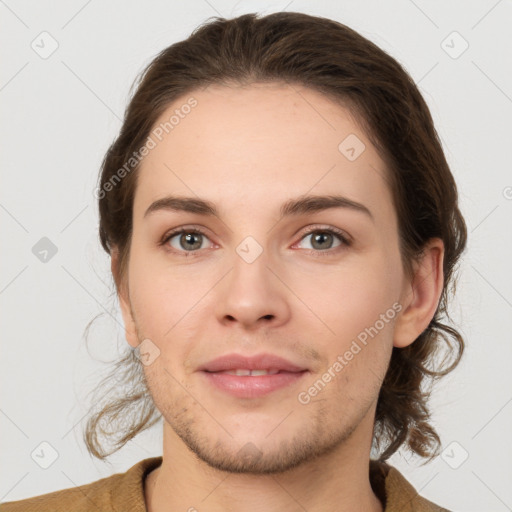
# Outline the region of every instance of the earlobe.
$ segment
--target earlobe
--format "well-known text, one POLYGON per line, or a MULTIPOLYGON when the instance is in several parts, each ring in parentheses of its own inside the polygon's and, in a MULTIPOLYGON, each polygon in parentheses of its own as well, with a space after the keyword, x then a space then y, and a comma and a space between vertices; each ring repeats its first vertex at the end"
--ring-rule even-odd
POLYGON ((420 260, 415 264, 413 280, 408 282, 402 293, 401 302, 404 307, 395 324, 394 339, 393 345, 398 348, 403 348, 413 343, 429 325, 437 309, 444 285, 443 263, 444 257, 444 245, 441 239, 435 238, 427 242, 420 260))
POLYGON ((136 328, 130 303, 127 283, 124 283, 119 273, 119 267, 118 263, 119 259, 119 253, 116 247, 111 252, 111 269, 114 279, 116 287, 118 300, 122 315, 125 328, 125 337, 130 346, 136 348, 139 344, 136 332, 136 328))

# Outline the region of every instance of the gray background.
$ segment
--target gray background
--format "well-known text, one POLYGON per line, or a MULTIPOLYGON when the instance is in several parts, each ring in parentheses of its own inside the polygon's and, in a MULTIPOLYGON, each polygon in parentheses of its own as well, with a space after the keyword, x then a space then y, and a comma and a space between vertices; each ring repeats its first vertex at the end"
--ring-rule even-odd
POLYGON ((468 223, 469 245, 460 268, 458 295, 451 311, 467 342, 467 352, 459 368, 438 385, 432 399, 433 420, 443 441, 444 456, 425 466, 401 453, 390 460, 424 496, 454 511, 512 511, 511 427, 512 423, 511 329, 512 325, 511 233, 512 201, 511 143, 512 129, 512 44, 510 32, 511 0, 457 1, 394 0, 390 2, 366 1, 272 1, 193 0, 185 2, 57 1, 27 2, 0 0, 0 45, 2 49, 0 87, 2 153, 0 207, 2 242, 0 282, 0 309, 2 316, 0 436, 0 501, 10 501, 86 483, 125 470, 142 458, 161 454, 161 424, 136 438, 106 464, 90 457, 81 438, 87 395, 107 368, 100 360, 110 360, 124 343, 120 317, 114 300, 108 259, 98 245, 96 204, 93 194, 101 159, 120 127, 122 115, 134 77, 161 49, 185 37, 209 16, 231 17, 247 12, 299 11, 333 18, 352 27, 390 53, 410 72, 428 103, 460 191, 462 211, 468 223), (43 263, 32 250, 46 236, 58 250, 43 263), (83 336, 85 326, 98 313, 105 313, 92 325, 89 354, 83 336), (54 449, 59 457, 46 469, 39 467, 54 449), (40 55, 51 48, 53 39, 59 46, 51 56, 40 55), (34 453, 45 454, 36 464, 34 453))

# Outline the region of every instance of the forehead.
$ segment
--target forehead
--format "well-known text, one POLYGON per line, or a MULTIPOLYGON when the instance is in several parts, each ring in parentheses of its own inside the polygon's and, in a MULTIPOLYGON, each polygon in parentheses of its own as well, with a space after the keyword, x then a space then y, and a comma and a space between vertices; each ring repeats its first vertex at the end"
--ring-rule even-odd
POLYGON ((366 204, 379 215, 393 215, 390 192, 386 180, 386 169, 375 149, 348 110, 316 91, 296 85, 274 83, 232 87, 217 85, 194 91, 174 101, 156 122, 151 133, 155 144, 142 161, 135 199, 134 214, 141 217, 150 203, 168 194, 189 196, 194 195, 216 202, 221 210, 250 206, 276 209, 290 197, 306 194, 340 193, 349 198, 366 204))

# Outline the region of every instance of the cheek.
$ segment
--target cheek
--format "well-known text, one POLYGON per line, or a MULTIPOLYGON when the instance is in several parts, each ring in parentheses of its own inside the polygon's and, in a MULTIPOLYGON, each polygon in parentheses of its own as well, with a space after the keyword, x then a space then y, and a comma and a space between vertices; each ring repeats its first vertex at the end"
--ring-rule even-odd
POLYGON ((129 285, 130 291, 130 297, 137 321, 143 334, 149 337, 153 336, 159 339, 171 334, 173 329, 192 307, 194 303, 198 301, 201 296, 197 283, 191 286, 190 277, 178 268, 174 270, 158 264, 151 260, 151 256, 144 253, 142 249, 133 251, 130 263, 129 285))
MULTIPOLYGON (((351 264, 341 265, 327 274, 318 273, 313 280, 310 276, 301 283, 297 282, 298 297, 304 297, 304 301, 315 315, 323 321, 335 344, 341 344, 340 348, 347 342, 356 337, 361 331, 374 325, 380 318, 382 314, 388 313, 387 321, 395 317, 394 310, 388 311, 399 297, 401 280, 399 269, 396 262, 389 259, 380 254, 375 253, 366 257, 352 260, 351 264)), ((386 328, 390 327, 388 321, 386 328)))
POLYGON ((175 381, 164 369, 181 380, 183 362, 187 360, 193 347, 192 341, 201 338, 201 327, 209 314, 205 309, 209 302, 202 299, 213 285, 210 279, 196 279, 181 268, 172 269, 147 264, 148 258, 143 255, 134 253, 130 269, 130 296, 140 338, 149 338, 159 349, 158 361, 145 368, 149 380, 171 384, 175 381))

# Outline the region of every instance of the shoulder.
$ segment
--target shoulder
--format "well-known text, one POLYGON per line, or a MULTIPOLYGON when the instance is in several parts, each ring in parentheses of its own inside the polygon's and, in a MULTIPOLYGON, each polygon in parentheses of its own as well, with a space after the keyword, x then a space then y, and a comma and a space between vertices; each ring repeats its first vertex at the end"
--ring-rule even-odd
POLYGON ((446 509, 420 496, 416 490, 398 470, 384 462, 380 462, 372 460, 370 463, 370 473, 373 487, 373 481, 382 482, 385 505, 384 512, 389 512, 399 510, 402 512, 451 512, 446 509))
POLYGON ((154 457, 140 461, 125 472, 115 474, 88 484, 61 490, 22 500, 8 502, 0 504, 0 512, 77 512, 88 512, 93 509, 103 512, 123 510, 131 510, 135 512, 145 512, 144 489, 144 478, 148 473, 161 464, 162 457, 154 457))

